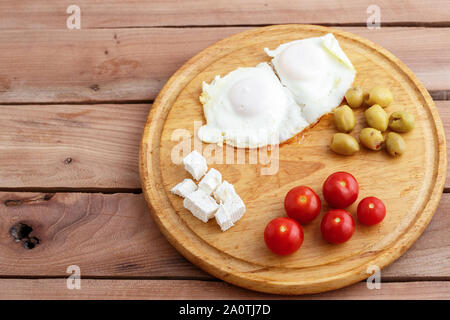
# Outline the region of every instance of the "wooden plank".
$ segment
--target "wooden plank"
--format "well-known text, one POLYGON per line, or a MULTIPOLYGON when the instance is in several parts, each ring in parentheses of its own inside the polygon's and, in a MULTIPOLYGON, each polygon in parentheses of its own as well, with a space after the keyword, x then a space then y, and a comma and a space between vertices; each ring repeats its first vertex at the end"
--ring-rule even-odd
POLYGON ((68 265, 76 265, 80 267, 82 276, 109 276, 190 277, 205 276, 202 272, 188 262, 175 251, 160 233, 156 225, 152 220, 142 195, 132 194, 120 194, 58 193, 53 196, 49 194, 49 201, 42 198, 47 194, 21 193, 0 193, 0 257, 0 275, 40 276, 51 275, 65 276, 68 265), (31 235, 39 238, 40 242, 34 249, 26 250, 18 243, 14 242, 8 231, 16 222, 23 222, 35 229, 31 235), (26 203, 13 200, 34 199, 26 203))
MULTIPOLYGON (((138 156, 140 139, 151 104, 105 104, 102 105, 1 105, 2 114, 0 120, 0 188, 71 188, 95 190, 102 189, 113 189, 117 191, 125 189, 140 189, 138 166, 138 156)), ((443 121, 448 143, 450 143, 450 101, 437 101, 436 105, 443 121)), ((450 167, 447 172, 446 188, 450 188, 450 167)), ((450 148, 446 149, 450 160, 450 148)))
POLYGON ((443 193, 440 203, 431 221, 421 236, 399 259, 381 271, 381 277, 388 279, 416 279, 439 278, 448 278, 450 275, 450 250, 448 250, 448 244, 450 240, 450 222, 448 218, 448 211, 450 207, 450 193, 443 193))
MULTIPOLYGON (((50 0, 38 5, 33 0, 23 0, 19 2, 12 0, 3 0, 0 5, 0 28, 7 29, 66 28, 66 20, 69 15, 65 12, 69 5, 76 4, 81 8, 81 28, 163 26, 208 25, 251 25, 293 23, 326 24, 331 23, 358 23, 365 24, 372 12, 367 12, 369 6, 375 2, 368 0, 339 0, 329 1, 305 0, 301 1, 251 0, 247 1, 231 0, 201 1, 185 0, 181 6, 176 0, 164 1, 148 1, 140 0, 130 1, 110 0, 106 2, 79 0, 75 2, 68 0, 50 0)), ((403 0, 399 1, 378 0, 376 4, 380 9, 382 23, 418 23, 422 22, 443 23, 450 21, 450 3, 444 0, 420 1, 403 0)))
POLYGON ((67 289, 67 279, 0 279, 0 299, 99 299, 116 299, 120 300, 135 299, 187 300, 200 299, 204 300, 219 299, 256 299, 263 300, 286 299, 307 300, 311 299, 374 300, 399 300, 403 299, 412 300, 416 299, 445 300, 450 298, 450 282, 445 281, 415 282, 381 283, 380 289, 369 289, 364 281, 351 286, 337 290, 314 295, 302 296, 281 296, 265 294, 247 290, 223 282, 192 280, 109 280, 81 279, 81 290, 67 289))
MULTIPOLYGON (((172 248, 162 235, 150 215, 142 195, 125 194, 59 193, 44 199, 45 194, 33 193, 10 193, 2 192, 0 198, 0 277, 19 277, 23 276, 42 277, 65 277, 67 266, 76 265, 80 267, 82 277, 127 277, 199 279, 211 279, 211 277, 188 262, 172 248), (34 228, 32 235, 39 238, 40 242, 34 249, 28 250, 23 249, 20 244, 14 242, 8 232, 11 226, 22 221, 34 228)), ((381 273, 382 277, 389 280, 420 279, 446 279, 450 277, 450 253, 448 249, 450 229, 450 221, 447 217, 450 204, 450 194, 444 194, 437 212, 423 234, 404 255, 381 273)))
MULTIPOLYGON (((126 101, 149 100, 154 99, 166 80, 187 60, 201 50, 219 40, 248 28, 232 27, 230 28, 157 28, 70 30, 4 30, 0 32, 0 103, 42 103, 126 101)), ((450 90, 450 45, 449 28, 382 28, 378 30, 369 30, 364 27, 351 27, 343 29, 365 37, 388 49, 408 65, 429 90, 450 90)))
POLYGON ((446 189, 450 189, 450 102, 439 101, 435 101, 436 105, 438 109, 442 122, 443 122, 446 139, 447 155, 447 176, 445 186, 446 189))
POLYGON ((0 177, 0 187, 22 188, 45 187, 59 187, 95 189, 109 188, 120 189, 140 189, 138 165, 138 157, 139 143, 150 106, 150 104, 139 104, 117 105, 108 105, 49 105, 1 106, 2 112, 0 119, 0 177))

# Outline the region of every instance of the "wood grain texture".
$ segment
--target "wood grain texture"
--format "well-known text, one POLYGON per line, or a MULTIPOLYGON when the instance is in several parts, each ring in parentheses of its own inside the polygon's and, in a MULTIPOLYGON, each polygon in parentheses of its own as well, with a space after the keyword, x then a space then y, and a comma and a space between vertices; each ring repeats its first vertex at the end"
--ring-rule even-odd
POLYGON ((419 279, 449 279, 450 271, 450 252, 449 248, 450 238, 450 222, 448 218, 448 214, 450 207, 450 194, 443 194, 439 205, 432 220, 425 230, 421 237, 396 261, 381 271, 382 278, 389 279, 406 279, 410 278, 419 279))
POLYGON ((247 290, 230 285, 224 282, 219 282, 192 280, 101 280, 85 279, 81 278, 81 290, 69 290, 66 286, 66 279, 36 279, 30 280, 0 279, 0 299, 86 299, 91 300, 116 299, 121 300, 136 299, 184 300, 199 299, 203 300, 222 299, 235 300, 243 299, 250 300, 254 299, 261 300, 285 299, 306 300, 312 299, 365 300, 412 300, 416 299, 425 300, 445 300, 450 299, 450 282, 444 281, 381 283, 380 289, 368 289, 366 283, 358 283, 346 288, 326 293, 304 296, 280 296, 265 294, 247 290))
MULTIPOLYGON (((437 103, 439 110, 440 116, 444 124, 444 128, 446 136, 446 141, 450 141, 450 102, 444 102, 440 103, 437 103)), ((447 169, 447 176, 445 186, 446 189, 450 189, 450 164, 448 164, 447 169)), ((447 149, 447 159, 450 159, 450 149, 448 146, 447 149)))
MULTIPOLYGON (((331 24, 356 23, 365 24, 371 13, 367 13, 367 8, 374 3, 369 0, 318 0, 286 1, 268 0, 264 1, 254 0, 245 1, 233 0, 202 1, 190 0, 183 0, 182 5, 175 0, 163 1, 150 1, 140 0, 128 1, 112 0, 106 1, 79 0, 75 3, 81 8, 81 28, 88 28, 162 26, 217 25, 253 25, 290 23, 331 24)), ((68 0, 54 0, 46 1, 38 6, 31 0, 22 0, 19 5, 15 0, 3 0, 0 4, 0 28, 7 29, 65 29, 67 16, 66 8, 75 2, 68 0)), ((423 1, 417 0, 403 0, 397 1, 379 0, 375 3, 381 8, 381 23, 446 23, 450 22, 450 5, 448 1, 442 0, 423 1)))
POLYGON ((0 187, 7 188, 66 188, 93 189, 112 188, 117 190, 139 188, 138 158, 139 142, 148 112, 151 105, 142 104, 120 105, 109 104, 109 105, 28 105, 2 106, 0 121, 0 175, 1 179, 0 187))
POLYGON ((52 275, 65 276, 67 267, 71 265, 79 265, 83 276, 107 277, 120 276, 177 277, 195 277, 201 274, 198 269, 185 261, 167 242, 161 235, 151 218, 141 195, 129 194, 120 194, 58 193, 48 200, 38 200, 45 194, 23 193, 0 193, 0 257, 0 275, 29 276, 45 276, 52 275), (32 234, 40 239, 40 243, 32 250, 25 250, 19 243, 15 243, 7 231, 17 222, 23 222, 31 226, 34 230, 32 234), (28 199, 34 199, 34 201, 22 202, 28 199))
MULTIPOLYGON (((102 105, 1 105, 2 113, 0 120, 0 188, 72 188, 92 190, 99 189, 110 189, 114 190, 137 189, 141 187, 138 169, 139 143, 144 127, 147 114, 151 107, 151 104, 106 104, 102 105)), ((444 125, 447 141, 450 141, 450 101, 436 101, 437 108, 444 125)), ((450 189, 450 168, 448 167, 445 187, 450 189)), ((450 148, 446 149, 450 159, 450 148)))
MULTIPOLYGON (((0 103, 29 103, 97 102, 153 100, 168 78, 186 61, 201 50, 219 40, 248 28, 232 27, 230 28, 145 28, 123 29, 69 30, 4 30, 0 32, 0 103)), ((340 28, 359 35, 375 42, 390 51, 404 62, 413 71, 429 90, 450 90, 450 45, 449 28, 382 28, 378 30, 369 30, 363 27, 340 28)))
MULTIPOLYGON (((315 26, 288 25, 262 28, 242 33, 224 40, 195 56, 176 72, 160 93, 154 104, 145 129, 140 152, 140 168, 144 194, 152 209, 152 213, 162 232, 177 249, 192 262, 213 275, 234 284, 259 291, 283 294, 299 294, 316 293, 343 287, 367 277, 366 268, 371 265, 386 266, 400 256, 420 235, 430 220, 439 202, 446 175, 446 153, 443 127, 431 98, 418 80, 399 60, 383 49, 368 41, 352 34, 315 26), (247 67, 268 60, 263 51, 264 47, 275 48, 281 43, 298 39, 322 35, 332 31, 358 71, 355 83, 364 87, 370 87, 382 83, 392 90, 396 99, 389 110, 406 109, 415 114, 418 124, 413 132, 409 133, 409 140, 415 148, 395 162, 383 153, 375 154, 362 150, 359 157, 344 158, 329 153, 328 142, 334 131, 328 118, 322 119, 301 142, 283 145, 279 150, 279 168, 274 175, 264 176, 255 165, 223 165, 226 155, 220 154, 220 165, 211 153, 205 156, 235 187, 247 206, 247 214, 233 229, 223 234, 214 222, 203 224, 184 209, 179 198, 170 194, 170 189, 187 174, 182 167, 174 165, 173 151, 180 142, 173 139, 173 133, 181 127, 193 136, 194 122, 204 118, 199 98, 202 81, 210 82, 217 74, 223 75, 240 66, 247 67), (271 253, 259 239, 268 221, 285 213, 281 201, 287 191, 295 185, 304 184, 318 190, 325 176, 332 171, 350 171, 358 177, 363 197, 374 193, 388 204, 390 211, 388 218, 379 228, 357 228, 352 241, 341 246, 329 246, 316 232, 320 221, 315 221, 304 227, 306 242, 302 245, 301 253, 281 258, 271 253), (386 187, 385 181, 390 181, 390 187, 386 187), (388 161, 390 170, 385 170, 388 161), (417 182, 411 186, 411 179, 417 182)), ((197 150, 208 147, 199 143, 197 150)), ((187 141, 190 150, 193 139, 187 141)))
MULTIPOLYGON (((18 277, 22 276, 45 277, 65 277, 67 266, 74 264, 80 266, 82 275, 87 277, 132 278, 148 278, 211 279, 212 277, 199 269, 186 260, 167 242, 150 216, 142 195, 126 194, 115 194, 111 195, 80 193, 57 193, 47 201, 38 200, 46 195, 41 193, 5 193, 0 193, 0 267, 0 277, 18 277), (32 233, 41 240, 40 244, 32 250, 25 250, 8 235, 9 228, 20 220, 29 224, 36 230, 32 233), (5 201, 16 200, 16 206, 5 206, 5 201)), ((444 194, 437 210, 431 222, 422 235, 407 252, 391 265, 382 270, 382 278, 391 281, 408 279, 413 280, 450 279, 450 253, 448 249, 450 238, 450 222, 447 216, 450 205, 450 194, 444 194)))
MULTIPOLYGON (((41 29, 28 36, 27 32, 0 32, 0 103, 46 103, 152 100, 170 75, 186 60, 203 48, 220 39, 245 28, 209 28, 178 30, 97 30, 90 32, 43 30, 66 28, 66 7, 74 2, 66 0, 52 0, 43 2, 3 0, 0 4, 0 29, 41 29)), ((67 276, 65 269, 72 262, 81 266, 83 275, 105 277, 191 278, 208 279, 212 278, 188 262, 167 243, 148 214, 141 194, 57 194, 48 201, 35 200, 43 194, 19 193, 0 193, 0 276, 67 276), (23 219, 32 223, 43 242, 35 249, 27 251, 11 241, 7 231, 10 225, 23 219), (16 207, 4 207, 4 200, 34 199, 16 207)), ((3 113, 0 129, 0 188, 54 188, 101 189, 139 188, 137 169, 137 144, 149 105, 117 105, 95 106, 1 106, 3 113)), ((185 1, 186 7, 172 1, 94 1, 82 0, 76 2, 82 8, 82 28, 116 28, 173 25, 254 25, 280 23, 364 24, 368 16, 366 9, 370 1, 239 1, 185 1)), ((83 280, 83 291, 66 290, 65 279, 30 280, 20 279, 0 279, 0 299, 18 298, 113 299, 200 299, 219 298, 236 299, 293 298, 267 295, 241 289, 222 282, 183 280, 83 280)), ((362 28, 349 28, 391 50, 416 73, 429 90, 443 90, 432 96, 448 100, 449 58, 448 29, 396 28, 383 28, 377 32, 362 28)), ((448 280, 450 273, 448 242, 450 229, 447 217, 450 206, 450 197, 444 194, 436 214, 424 233, 402 257, 382 271, 383 278, 399 282, 407 279, 448 280)), ((382 283, 382 290, 367 290, 364 283, 319 295, 300 297, 319 299, 450 299, 448 282, 382 283)), ((382 0, 375 3, 381 7, 382 24, 449 26, 449 2, 444 0, 422 1, 394 1, 382 0)), ((447 102, 437 102, 446 130, 447 142, 450 137, 450 110, 447 102)), ((445 186, 450 189, 450 168, 445 186)))

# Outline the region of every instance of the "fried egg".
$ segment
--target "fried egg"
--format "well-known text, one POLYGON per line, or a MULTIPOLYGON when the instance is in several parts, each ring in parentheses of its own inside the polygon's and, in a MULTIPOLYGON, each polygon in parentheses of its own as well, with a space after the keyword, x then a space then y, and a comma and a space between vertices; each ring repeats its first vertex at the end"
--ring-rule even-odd
POLYGON ((340 104, 354 80, 356 71, 351 62, 345 54, 333 34, 326 34, 325 36, 298 40, 282 44, 274 50, 264 49, 271 58, 271 64, 261 63, 255 67, 238 68, 223 77, 218 76, 209 84, 204 82, 200 98, 207 123, 199 129, 198 136, 203 142, 220 144, 224 142, 232 146, 244 148, 253 148, 282 143, 316 122, 325 114, 330 112, 340 104))
POLYGON ((268 63, 261 63, 255 67, 238 68, 223 77, 218 76, 209 84, 204 82, 200 98, 207 123, 199 129, 198 136, 203 142, 220 144, 224 142, 232 146, 243 148, 253 148, 279 144, 297 134, 309 125, 302 115, 302 111, 289 90, 283 86, 268 63))
POLYGON ((346 92, 353 83, 356 71, 351 62, 345 54, 333 34, 329 33, 324 36, 298 40, 282 44, 274 50, 265 49, 266 53, 272 58, 271 62, 283 85, 288 88, 293 95, 297 104, 301 107, 303 115, 307 122, 311 124, 315 122, 323 115, 331 111, 340 104, 346 92))

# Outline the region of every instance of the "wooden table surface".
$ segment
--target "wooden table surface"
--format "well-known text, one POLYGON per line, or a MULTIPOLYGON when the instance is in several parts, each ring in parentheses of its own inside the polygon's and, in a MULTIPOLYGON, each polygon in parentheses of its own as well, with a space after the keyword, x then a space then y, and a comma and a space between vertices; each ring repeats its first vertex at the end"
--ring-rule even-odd
POLYGON ((305 23, 333 26, 365 37, 385 47, 409 66, 433 96, 445 128, 448 142, 450 138, 450 0, 408 1, 377 0, 381 15, 381 29, 366 28, 367 8, 374 2, 362 0, 292 1, 258 0, 174 1, 133 1, 51 0, 37 3, 31 0, 1 0, 0 5, 0 225, 0 299, 104 299, 278 299, 450 299, 450 170, 439 207, 425 232, 403 256, 381 272, 381 289, 368 290, 365 281, 339 290, 310 296, 281 297, 253 292, 233 286, 212 277, 190 263, 174 250, 161 234, 150 216, 141 192, 138 170, 138 149, 143 127, 153 100, 170 75, 190 57, 217 40, 247 29, 270 24, 305 23), (29 251, 14 241, 7 231, 19 221, 27 222, 41 243, 29 251), (81 30, 68 30, 66 23, 68 6, 77 4, 81 10, 81 30), (67 267, 77 265, 81 272, 81 289, 67 289, 67 267))

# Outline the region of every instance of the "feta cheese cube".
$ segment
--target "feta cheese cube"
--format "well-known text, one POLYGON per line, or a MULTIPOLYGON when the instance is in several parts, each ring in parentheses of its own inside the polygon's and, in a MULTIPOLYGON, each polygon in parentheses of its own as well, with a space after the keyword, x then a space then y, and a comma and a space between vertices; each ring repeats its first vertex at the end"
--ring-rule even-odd
POLYGON ((224 203, 228 200, 231 200, 237 196, 238 196, 235 190, 234 186, 225 180, 220 184, 220 186, 215 190, 214 194, 214 198, 220 203, 224 203))
POLYGON ((215 216, 216 221, 221 228, 222 231, 226 231, 234 225, 232 221, 229 213, 226 208, 223 204, 220 204, 215 216))
POLYGON ((195 150, 194 150, 186 156, 183 160, 184 167, 186 171, 187 171, 193 176, 196 181, 200 180, 206 172, 207 170, 207 164, 206 160, 200 153, 195 150))
POLYGON ((225 202, 224 205, 229 213, 232 222, 234 223, 241 219, 245 212, 246 212, 246 208, 244 203, 241 198, 237 195, 234 198, 225 202))
POLYGON ((179 196, 184 198, 189 194, 197 190, 197 186, 193 180, 191 179, 184 179, 184 180, 175 186, 171 189, 171 193, 172 193, 179 196))
POLYGON ((214 199, 204 191, 199 189, 187 195, 183 202, 184 207, 190 211, 195 217, 206 223, 209 219, 213 217, 215 213, 218 208, 218 205, 214 199))
POLYGON ((218 187, 214 193, 214 196, 217 201, 224 206, 226 212, 229 216, 231 221, 233 224, 237 221, 243 216, 246 211, 245 204, 236 192, 234 186, 227 181, 223 181, 223 183, 218 187))
POLYGON ((220 172, 213 168, 211 168, 208 172, 202 179, 199 183, 198 187, 203 190, 209 195, 216 190, 216 189, 222 182, 222 176, 220 172))

